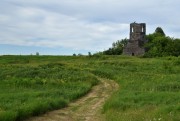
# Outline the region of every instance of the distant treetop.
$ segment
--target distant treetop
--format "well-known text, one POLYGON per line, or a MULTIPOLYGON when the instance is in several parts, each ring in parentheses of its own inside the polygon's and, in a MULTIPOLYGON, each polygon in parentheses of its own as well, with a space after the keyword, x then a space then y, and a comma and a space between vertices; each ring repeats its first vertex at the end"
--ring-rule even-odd
POLYGON ((160 34, 163 36, 165 36, 165 34, 162 28, 161 27, 157 27, 155 31, 155 33, 160 34))

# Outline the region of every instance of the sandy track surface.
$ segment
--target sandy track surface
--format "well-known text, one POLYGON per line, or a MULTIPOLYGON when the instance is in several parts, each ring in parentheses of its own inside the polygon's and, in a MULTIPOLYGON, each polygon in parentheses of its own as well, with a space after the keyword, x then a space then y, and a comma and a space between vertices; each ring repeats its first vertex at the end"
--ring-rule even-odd
POLYGON ((43 115, 37 117, 33 117, 27 120, 28 121, 103 121, 105 120, 103 115, 101 112, 103 105, 108 98, 114 92, 118 89, 118 85, 115 81, 106 79, 99 78, 100 82, 98 85, 94 86, 88 94, 77 100, 69 104, 68 107, 62 109, 49 112, 43 115))

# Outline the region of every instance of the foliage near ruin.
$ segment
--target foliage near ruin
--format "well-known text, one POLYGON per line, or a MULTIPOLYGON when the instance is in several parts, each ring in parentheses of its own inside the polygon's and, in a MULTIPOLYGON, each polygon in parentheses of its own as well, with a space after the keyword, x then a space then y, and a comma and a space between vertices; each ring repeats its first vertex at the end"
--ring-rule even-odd
POLYGON ((145 45, 146 51, 145 55, 143 56, 148 57, 155 57, 172 56, 180 56, 180 39, 176 38, 173 38, 165 35, 164 30, 163 32, 162 28, 158 27, 157 28, 154 33, 147 35, 146 38, 148 39, 148 43, 145 45))
MULTIPOLYGON (((154 33, 147 35, 146 34, 146 38, 148 42, 142 46, 145 48, 145 55, 144 53, 143 57, 155 57, 172 56, 180 56, 180 39, 178 38, 172 38, 174 37, 167 36, 161 27, 157 27, 154 33)), ((122 55, 124 47, 128 44, 127 43, 129 40, 125 38, 125 39, 118 40, 115 42, 113 42, 112 47, 110 47, 109 49, 102 51, 104 52, 99 52, 94 55, 122 55)))

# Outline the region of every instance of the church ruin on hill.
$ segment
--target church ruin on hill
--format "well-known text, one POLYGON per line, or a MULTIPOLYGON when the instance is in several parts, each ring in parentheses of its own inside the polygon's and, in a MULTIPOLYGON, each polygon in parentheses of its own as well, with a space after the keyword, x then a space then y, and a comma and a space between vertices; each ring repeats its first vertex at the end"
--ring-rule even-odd
POLYGON ((123 54, 128 55, 134 56, 139 55, 143 55, 145 52, 145 48, 143 46, 145 42, 146 44, 147 40, 145 39, 146 31, 146 24, 144 23, 134 23, 136 22, 130 24, 130 37, 127 44, 124 48, 123 50, 123 54))

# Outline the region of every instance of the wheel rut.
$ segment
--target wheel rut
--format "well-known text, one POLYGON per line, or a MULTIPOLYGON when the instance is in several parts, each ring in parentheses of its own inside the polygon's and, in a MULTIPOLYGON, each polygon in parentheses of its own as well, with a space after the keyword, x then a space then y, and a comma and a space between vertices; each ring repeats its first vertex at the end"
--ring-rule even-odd
POLYGON ((61 109, 49 112, 45 114, 35 117, 33 117, 25 121, 105 121, 104 116, 102 113, 102 109, 103 105, 105 102, 112 94, 114 92, 119 88, 118 84, 115 81, 111 80, 102 78, 98 78, 100 81, 100 83, 92 88, 90 92, 81 98, 69 104, 68 107, 61 109))

